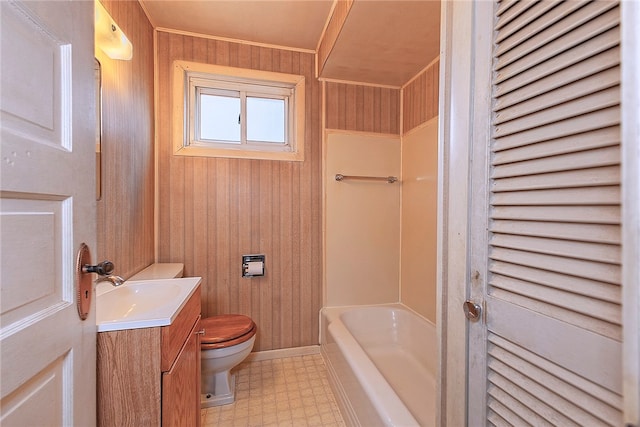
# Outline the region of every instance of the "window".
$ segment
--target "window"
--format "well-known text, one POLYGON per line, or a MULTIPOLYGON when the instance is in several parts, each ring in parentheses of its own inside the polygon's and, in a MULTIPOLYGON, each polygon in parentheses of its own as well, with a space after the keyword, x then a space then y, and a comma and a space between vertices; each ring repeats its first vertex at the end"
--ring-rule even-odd
POLYGON ((182 61, 174 61, 174 118, 175 130, 174 155, 218 157, 232 157, 283 160, 304 160, 304 76, 226 67, 182 61))

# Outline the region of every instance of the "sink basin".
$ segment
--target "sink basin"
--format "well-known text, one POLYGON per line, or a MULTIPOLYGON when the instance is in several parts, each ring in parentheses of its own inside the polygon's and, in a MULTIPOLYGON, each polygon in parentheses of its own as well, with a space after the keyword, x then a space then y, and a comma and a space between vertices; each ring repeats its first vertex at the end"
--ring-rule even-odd
POLYGON ((180 295, 180 287, 173 283, 164 282, 154 285, 150 285, 147 283, 139 283, 121 287, 100 296, 100 304, 98 310, 104 316, 100 316, 102 321, 109 321, 140 316, 160 308, 175 298, 180 295))
POLYGON ((128 281, 116 288, 106 283, 110 288, 100 287, 97 292, 96 311, 96 321, 99 332, 170 325, 176 315, 189 298, 200 283, 200 277, 175 279, 136 281, 128 281))

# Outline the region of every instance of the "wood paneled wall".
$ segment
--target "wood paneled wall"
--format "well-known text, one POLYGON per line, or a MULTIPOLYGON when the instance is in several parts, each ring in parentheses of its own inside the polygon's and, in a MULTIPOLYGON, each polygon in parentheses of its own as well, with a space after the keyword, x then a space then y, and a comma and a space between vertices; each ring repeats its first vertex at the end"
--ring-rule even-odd
POLYGON ((110 259, 115 265, 115 273, 127 278, 154 262, 154 78, 153 29, 138 2, 128 1, 104 0, 103 4, 133 44, 133 59, 129 61, 112 60, 100 51, 95 52, 102 69, 102 198, 97 204, 97 251, 93 250, 93 262, 110 259))
POLYGON ((398 135, 400 131, 400 90, 398 89, 369 86, 332 82, 326 82, 325 90, 326 104, 326 128, 342 130, 369 132, 398 135))
POLYGON ((321 97, 320 84, 314 77, 314 58, 312 54, 162 32, 157 33, 159 103, 158 107, 159 203, 158 257, 160 262, 185 262, 185 275, 202 277, 202 316, 229 313, 240 313, 252 317, 259 327, 254 351, 318 344, 318 314, 322 304, 321 151, 321 97), (306 79, 306 131, 305 162, 295 162, 173 156, 171 149, 171 65, 173 60, 186 60, 228 66, 304 75, 306 79), (266 254, 266 276, 261 278, 241 278, 241 255, 258 253, 266 254))
POLYGON ((403 134, 426 122, 438 115, 438 99, 439 77, 439 59, 434 62, 403 88, 403 134))

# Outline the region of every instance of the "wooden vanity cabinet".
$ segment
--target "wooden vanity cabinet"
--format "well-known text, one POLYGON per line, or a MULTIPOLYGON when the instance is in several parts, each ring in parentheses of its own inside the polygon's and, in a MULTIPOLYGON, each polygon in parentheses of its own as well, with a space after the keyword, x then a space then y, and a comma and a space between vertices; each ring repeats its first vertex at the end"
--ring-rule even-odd
POLYGON ((98 333, 97 376, 98 426, 147 426, 184 427, 200 426, 200 336, 198 332, 201 309, 199 285, 170 326, 165 326, 98 333))

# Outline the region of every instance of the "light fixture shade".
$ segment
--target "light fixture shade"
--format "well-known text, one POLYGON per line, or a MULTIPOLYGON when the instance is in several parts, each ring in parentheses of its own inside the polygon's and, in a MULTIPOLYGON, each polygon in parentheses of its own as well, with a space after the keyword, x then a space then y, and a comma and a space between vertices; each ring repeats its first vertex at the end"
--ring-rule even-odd
POLYGON ((128 60, 132 59, 133 47, 131 43, 106 10, 98 0, 95 0, 95 47, 101 49, 110 59, 128 60))

